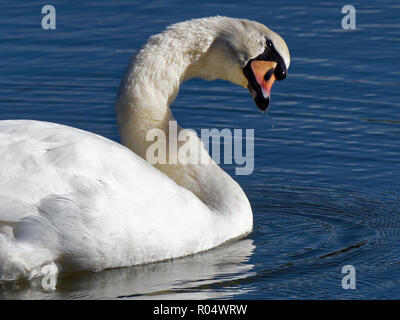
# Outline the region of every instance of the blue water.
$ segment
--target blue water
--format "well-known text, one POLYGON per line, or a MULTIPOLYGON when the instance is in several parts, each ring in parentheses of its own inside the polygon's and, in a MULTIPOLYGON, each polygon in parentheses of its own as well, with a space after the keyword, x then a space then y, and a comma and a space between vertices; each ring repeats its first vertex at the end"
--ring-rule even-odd
POLYGON ((192 18, 217 15, 240 17, 260 21, 282 35, 291 51, 292 61, 287 79, 274 85, 271 105, 267 114, 260 113, 246 90, 223 81, 210 82, 191 80, 184 84, 172 109, 181 126, 192 128, 255 128, 255 168, 251 176, 235 176, 233 165, 222 165, 245 190, 254 210, 254 231, 246 238, 194 256, 150 265, 91 273, 78 273, 60 276, 57 292, 48 293, 26 282, 0 284, 0 297, 12 299, 28 298, 65 299, 116 298, 141 299, 293 299, 385 299, 400 299, 400 63, 400 6, 397 0, 377 1, 350 1, 356 9, 356 30, 346 31, 341 28, 341 3, 326 1, 222 1, 66 1, 53 0, 57 15, 56 30, 42 30, 41 23, 43 1, 1 1, 0 9, 0 119, 34 119, 56 122, 88 130, 119 141, 113 107, 119 81, 131 55, 153 34, 161 31, 169 24, 192 18), (344 290, 341 285, 343 266, 349 264, 356 268, 356 290, 344 290))

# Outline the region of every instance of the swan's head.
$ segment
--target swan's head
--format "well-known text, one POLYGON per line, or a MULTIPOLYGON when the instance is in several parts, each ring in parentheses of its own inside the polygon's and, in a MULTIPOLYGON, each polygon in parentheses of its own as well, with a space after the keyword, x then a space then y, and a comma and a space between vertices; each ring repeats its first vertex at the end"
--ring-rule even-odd
POLYGON ((214 42, 213 47, 218 53, 218 62, 223 65, 225 79, 248 88, 256 104, 260 110, 265 111, 269 105, 270 99, 271 87, 276 80, 280 81, 286 78, 290 62, 290 56, 288 48, 284 40, 276 33, 260 23, 253 21, 241 19, 235 19, 234 22, 227 23, 214 42))

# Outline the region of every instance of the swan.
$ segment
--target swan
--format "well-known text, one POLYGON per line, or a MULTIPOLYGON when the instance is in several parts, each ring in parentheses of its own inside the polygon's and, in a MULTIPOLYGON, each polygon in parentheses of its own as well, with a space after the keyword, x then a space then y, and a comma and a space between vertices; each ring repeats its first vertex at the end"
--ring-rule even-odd
MULTIPOLYGON (((152 36, 132 59, 121 80, 115 106, 121 144, 90 132, 58 124, 31 120, 0 120, 0 280, 24 278, 44 277, 49 266, 56 271, 97 270, 143 264, 185 256, 213 248, 227 241, 245 236, 253 230, 253 218, 250 204, 242 188, 211 159, 199 138, 192 131, 187 130, 202 155, 210 159, 209 163, 191 163, 151 164, 145 160, 149 142, 146 138, 149 131, 156 129, 168 134, 169 122, 174 119, 169 107, 178 94, 179 86, 183 81, 196 77, 208 80, 223 79, 248 89, 259 109, 265 111, 269 104, 271 87, 275 80, 285 79, 290 62, 290 55, 284 40, 276 33, 256 21, 218 16, 191 20, 174 24, 159 34, 152 36)), ((167 158, 173 157, 166 148, 167 158)), ((179 132, 186 129, 178 127, 179 132)))

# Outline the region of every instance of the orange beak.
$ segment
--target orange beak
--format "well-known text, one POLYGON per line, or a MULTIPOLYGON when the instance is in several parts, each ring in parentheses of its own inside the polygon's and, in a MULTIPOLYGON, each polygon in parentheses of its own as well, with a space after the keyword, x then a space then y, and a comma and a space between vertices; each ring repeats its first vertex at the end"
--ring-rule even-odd
POLYGON ((257 83, 260 86, 264 99, 269 99, 272 86, 276 79, 274 73, 277 63, 272 61, 255 60, 251 62, 251 68, 257 83))

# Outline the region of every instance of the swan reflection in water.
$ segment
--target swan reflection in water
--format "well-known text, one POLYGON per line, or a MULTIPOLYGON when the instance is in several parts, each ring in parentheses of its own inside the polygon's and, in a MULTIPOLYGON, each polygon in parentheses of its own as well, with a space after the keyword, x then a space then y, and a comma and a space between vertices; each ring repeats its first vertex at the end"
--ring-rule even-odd
POLYGON ((255 275, 254 265, 249 261, 256 247, 251 239, 245 239, 229 243, 202 253, 174 260, 131 267, 114 269, 97 272, 80 272, 59 275, 56 292, 47 292, 42 289, 39 282, 30 283, 25 281, 21 282, 9 282, 1 284, 0 298, 15 299, 226 299, 231 298, 246 291, 241 284, 242 280, 255 275))

